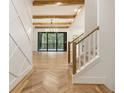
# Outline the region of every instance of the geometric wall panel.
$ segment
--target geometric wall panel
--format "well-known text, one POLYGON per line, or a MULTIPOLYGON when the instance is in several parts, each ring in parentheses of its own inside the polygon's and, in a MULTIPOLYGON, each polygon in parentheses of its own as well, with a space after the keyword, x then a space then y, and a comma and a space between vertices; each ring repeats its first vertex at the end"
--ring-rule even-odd
POLYGON ((23 2, 25 1, 23 0, 10 0, 10 5, 9 7, 10 11, 9 20, 10 18, 9 22, 10 26, 9 39, 9 80, 10 84, 9 82, 10 91, 14 88, 21 79, 23 79, 24 76, 31 70, 32 64, 32 42, 30 38, 31 34, 30 35, 30 36, 27 34, 29 30, 29 27, 32 34, 32 27, 31 23, 32 25, 31 19, 29 22, 29 16, 31 16, 33 15, 29 15, 27 10, 29 10, 25 8, 30 6, 27 5, 26 7, 25 4, 23 2), (22 5, 19 5, 20 4, 22 5))

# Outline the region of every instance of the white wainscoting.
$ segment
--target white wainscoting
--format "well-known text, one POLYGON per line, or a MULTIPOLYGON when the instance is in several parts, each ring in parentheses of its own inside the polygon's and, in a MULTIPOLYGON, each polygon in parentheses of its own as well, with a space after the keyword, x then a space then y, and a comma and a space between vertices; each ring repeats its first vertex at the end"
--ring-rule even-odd
MULTIPOLYGON (((27 3, 25 4, 26 1, 24 0, 10 0, 10 22, 9 20, 10 24, 9 41, 9 82, 10 92, 25 76, 26 75, 31 71, 32 67, 32 30, 33 32, 32 27, 31 17, 32 15, 28 13, 29 9, 31 13, 31 9, 28 8, 33 4, 31 3, 27 3)), ((30 0, 26 0, 28 1, 30 0)))

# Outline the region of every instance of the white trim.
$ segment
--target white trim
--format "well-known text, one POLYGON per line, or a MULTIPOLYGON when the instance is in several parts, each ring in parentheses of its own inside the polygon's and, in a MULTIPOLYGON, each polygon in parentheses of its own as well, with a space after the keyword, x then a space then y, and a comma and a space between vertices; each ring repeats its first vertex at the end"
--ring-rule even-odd
POLYGON ((85 76, 87 77, 83 77, 73 78, 73 83, 76 84, 104 84, 104 83, 106 79, 106 77, 102 76, 97 77, 91 76, 85 76))
POLYGON ((73 76, 75 76, 81 71, 83 70, 83 72, 88 71, 88 69, 92 68, 93 66, 94 68, 94 64, 95 65, 100 62, 98 61, 100 58, 100 56, 96 56, 96 57, 91 60, 91 61, 87 63, 79 69, 77 71, 76 75, 73 76))
POLYGON ((21 74, 22 75, 14 80, 12 80, 14 81, 10 83, 9 87, 9 91, 11 91, 23 78, 32 70, 32 66, 30 66, 21 74))

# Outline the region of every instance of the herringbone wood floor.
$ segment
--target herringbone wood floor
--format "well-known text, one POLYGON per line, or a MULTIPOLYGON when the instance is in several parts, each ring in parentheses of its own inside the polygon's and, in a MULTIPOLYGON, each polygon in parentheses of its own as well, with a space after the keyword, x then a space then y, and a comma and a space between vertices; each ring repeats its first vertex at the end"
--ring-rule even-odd
POLYGON ((51 53, 44 52, 46 53, 36 53, 36 51, 33 55, 34 68, 34 72, 33 72, 31 77, 29 79, 30 81, 23 90, 22 93, 111 93, 110 91, 104 88, 104 90, 101 85, 73 85, 72 82, 72 74, 71 67, 68 67, 67 57, 67 53, 60 52, 56 53, 50 52, 51 53))

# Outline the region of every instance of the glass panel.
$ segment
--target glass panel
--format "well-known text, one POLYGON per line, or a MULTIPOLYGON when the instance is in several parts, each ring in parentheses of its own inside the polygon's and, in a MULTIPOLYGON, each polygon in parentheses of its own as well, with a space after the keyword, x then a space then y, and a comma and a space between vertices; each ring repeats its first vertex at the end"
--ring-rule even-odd
POLYGON ((39 33, 39 45, 40 43, 39 47, 39 51, 46 51, 47 49, 47 33, 39 33))
POLYGON ((56 33, 48 33, 48 51, 56 51, 56 33))
POLYGON ((38 35, 38 50, 41 51, 66 51, 66 44, 67 46, 66 38, 67 38, 65 33, 61 32, 39 32, 38 35))
POLYGON ((64 51, 64 33, 57 33, 57 41, 58 39, 57 50, 60 51, 64 51))

